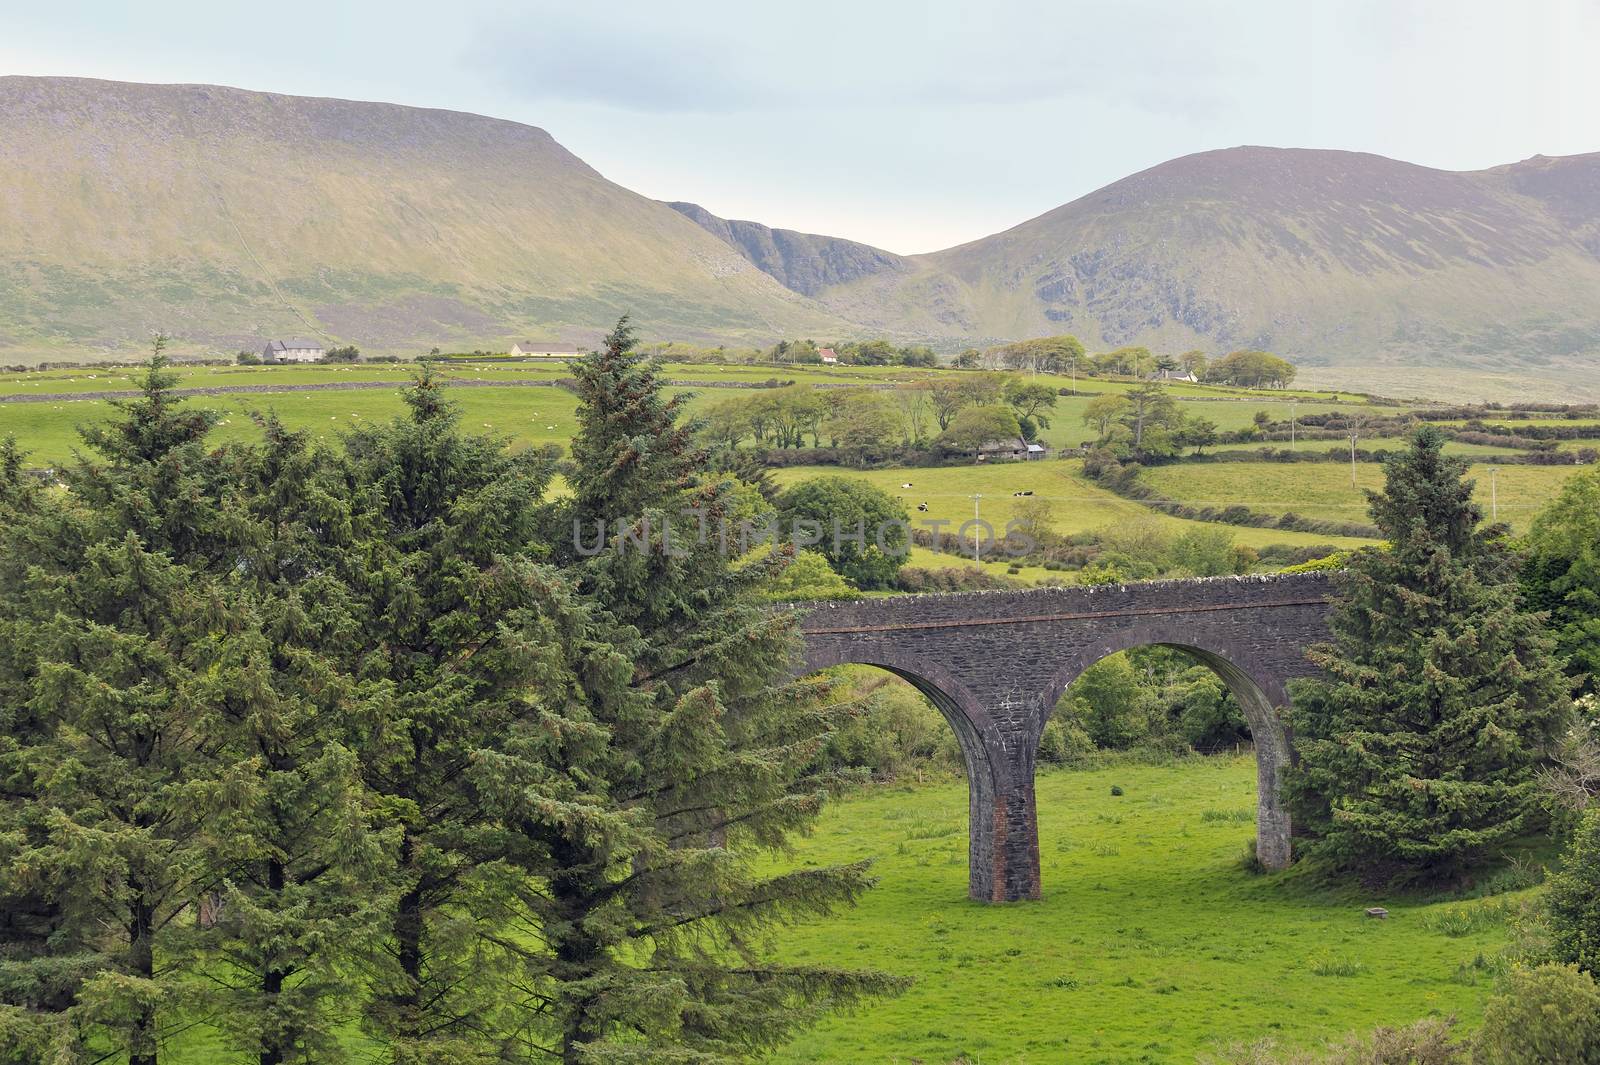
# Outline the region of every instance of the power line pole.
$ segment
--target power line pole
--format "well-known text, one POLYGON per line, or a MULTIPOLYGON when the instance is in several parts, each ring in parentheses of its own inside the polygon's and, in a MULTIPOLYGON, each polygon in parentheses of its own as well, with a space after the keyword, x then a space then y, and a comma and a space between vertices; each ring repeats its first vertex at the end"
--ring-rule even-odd
POLYGON ((1491 479, 1491 519, 1494 523, 1498 521, 1497 490, 1497 481, 1498 467, 1492 465, 1488 468, 1491 479))
POLYGON ((1291 400, 1290 404, 1291 408, 1291 450, 1295 450, 1296 421, 1297 407, 1297 400, 1291 400))

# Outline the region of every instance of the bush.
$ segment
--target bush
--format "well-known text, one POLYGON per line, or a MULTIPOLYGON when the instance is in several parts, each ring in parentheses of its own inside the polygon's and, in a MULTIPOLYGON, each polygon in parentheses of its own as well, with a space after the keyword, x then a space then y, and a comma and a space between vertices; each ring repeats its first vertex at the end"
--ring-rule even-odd
POLYGON ((1096 746, 1092 738, 1076 722, 1052 718, 1043 729, 1037 754, 1038 760, 1047 764, 1062 765, 1075 763, 1095 752, 1096 746))
POLYGON ((939 712, 908 683, 879 674, 866 674, 855 683, 855 695, 861 700, 861 712, 830 738, 818 760, 826 767, 865 770, 877 779, 891 779, 919 769, 957 767, 960 763, 960 752, 953 731, 939 712))
POLYGON ((799 537, 803 530, 816 536, 815 546, 839 575, 863 589, 892 588, 908 547, 908 517, 902 500, 862 480, 838 476, 823 476, 802 481, 784 492, 778 503, 787 528, 799 537))
POLYGON ((1551 876, 1545 902, 1553 959, 1559 962, 1572 964, 1589 973, 1594 973, 1600 965, 1600 808, 1591 807, 1582 820, 1572 842, 1564 856, 1560 871, 1551 876))
POLYGON ((779 601, 809 601, 857 598, 857 591, 833 570, 826 558, 817 552, 806 550, 796 552, 792 561, 769 584, 767 597, 779 601))
POLYGON ((974 565, 970 566, 937 568, 911 567, 901 567, 896 579, 896 587, 905 592, 955 592, 1017 588, 1022 586, 1020 582, 1008 579, 974 565))
POLYGON ((1400 1028, 1380 1027, 1367 1036, 1350 1036, 1321 1050, 1287 1050, 1271 1039, 1245 1045, 1232 1045, 1217 1054, 1200 1058, 1203 1065, 1466 1065, 1465 1049, 1451 1038, 1454 1019, 1428 1018, 1400 1028))
POLYGON ((1484 1022, 1473 1048, 1473 1065, 1600 1065, 1600 991, 1591 977, 1574 966, 1551 964, 1513 970, 1498 994, 1491 997, 1485 1009, 1484 1022))

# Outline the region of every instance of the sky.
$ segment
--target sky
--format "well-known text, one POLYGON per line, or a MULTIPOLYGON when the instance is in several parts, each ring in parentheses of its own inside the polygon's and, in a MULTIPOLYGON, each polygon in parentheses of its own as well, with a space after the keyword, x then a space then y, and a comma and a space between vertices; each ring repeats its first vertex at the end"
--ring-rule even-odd
POLYGON ((696 201, 719 215, 858 240, 906 254, 934 250, 995 233, 1139 170, 1188 153, 1245 144, 1367 151, 1444 169, 1477 169, 1526 158, 1600 150, 1600 0, 1232 0, 981 2, 856 0, 558 3, 289 0, 246 4, 217 0, 0 0, 0 73, 200 83, 470 111, 537 125, 614 181, 657 199, 696 201))

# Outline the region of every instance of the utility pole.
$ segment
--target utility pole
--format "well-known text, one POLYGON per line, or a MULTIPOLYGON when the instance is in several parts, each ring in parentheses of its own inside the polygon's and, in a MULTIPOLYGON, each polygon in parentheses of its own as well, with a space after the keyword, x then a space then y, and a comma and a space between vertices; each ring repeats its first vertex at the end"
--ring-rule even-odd
POLYGON ((1491 479, 1491 519, 1494 523, 1498 521, 1497 490, 1497 481, 1498 467, 1492 465, 1488 467, 1491 479))
POLYGON ((1297 409, 1297 400, 1290 400, 1291 412, 1291 450, 1295 450, 1296 419, 1297 409))
POLYGON ((1074 393, 1076 392, 1075 383, 1075 377, 1076 363, 1075 356, 1069 356, 1071 363, 1071 389, 1074 393))
POLYGON ((982 494, 975 494, 971 497, 974 501, 974 539, 975 561, 981 565, 982 530, 977 526, 980 519, 980 502, 982 498, 982 494))

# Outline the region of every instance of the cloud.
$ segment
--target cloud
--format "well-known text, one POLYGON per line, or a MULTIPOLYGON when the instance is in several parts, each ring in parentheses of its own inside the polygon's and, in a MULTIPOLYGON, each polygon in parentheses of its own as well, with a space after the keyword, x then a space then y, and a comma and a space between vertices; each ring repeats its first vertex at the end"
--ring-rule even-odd
POLYGON ((907 7, 818 0, 800 11, 718 1, 695 6, 692 20, 667 5, 608 6, 603 13, 543 5, 533 12, 494 17, 480 24, 462 60, 463 67, 484 72, 502 89, 526 99, 589 103, 648 113, 722 113, 827 108, 873 109, 987 107, 1080 97, 1178 115, 1206 114, 1222 106, 1225 97, 1212 86, 1225 71, 1217 50, 1197 49, 1181 24, 1205 13, 1196 7, 1177 14, 1147 2, 1070 12, 1063 5, 1000 4, 983 8, 941 0, 907 7))

